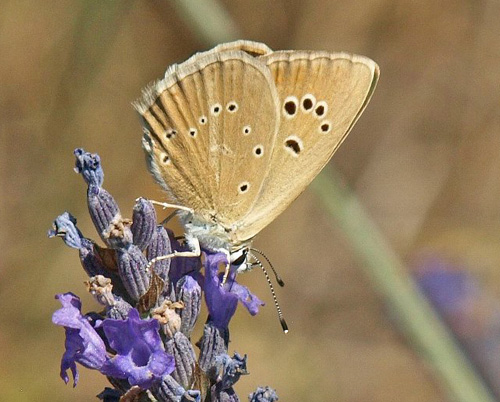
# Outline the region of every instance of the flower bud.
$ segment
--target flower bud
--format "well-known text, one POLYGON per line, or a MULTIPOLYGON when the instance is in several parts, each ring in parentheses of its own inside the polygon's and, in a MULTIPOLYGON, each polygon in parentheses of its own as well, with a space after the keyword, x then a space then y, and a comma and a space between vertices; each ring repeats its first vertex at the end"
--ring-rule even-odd
MULTIPOLYGON (((147 249, 147 257, 150 262, 154 258, 167 255, 172 253, 171 241, 168 232, 163 226, 160 225, 155 227, 155 233, 147 249)), ((159 260, 153 264, 153 270, 165 283, 165 288, 169 289, 169 272, 172 261, 172 259, 159 260)))
POLYGON ((181 301, 184 304, 184 308, 178 311, 181 319, 181 326, 180 330, 185 336, 189 338, 194 327, 200 312, 202 299, 202 294, 201 287, 195 279, 188 275, 187 275, 178 280, 176 288, 177 300, 181 301))
POLYGON ((157 216, 153 205, 150 201, 143 198, 139 198, 134 206, 133 211, 131 230, 133 237, 133 243, 142 250, 143 250, 149 245, 155 234, 157 225, 157 216))
POLYGON ((171 402, 179 402, 186 391, 172 376, 168 375, 163 377, 162 382, 153 386, 150 391, 156 399, 160 401, 171 402))
POLYGON ((127 302, 120 297, 115 295, 115 302, 112 306, 108 306, 106 310, 106 318, 121 320, 127 319, 130 311, 133 307, 127 302))
POLYGON ((134 245, 130 245, 127 249, 121 248, 117 250, 118 270, 120 277, 128 293, 133 300, 137 301, 148 291, 150 284, 150 273, 147 267, 147 260, 138 247, 134 245))
POLYGON ((226 354, 229 341, 229 332, 228 328, 222 328, 215 326, 212 322, 207 322, 204 327, 204 332, 202 338, 198 341, 197 345, 200 349, 199 361, 198 362, 200 368, 210 379, 214 381, 217 379, 219 370, 217 360, 219 356, 226 354))
POLYGON ((192 346, 188 338, 180 332, 177 332, 165 345, 165 351, 169 354, 174 356, 175 360, 175 369, 170 375, 182 386, 186 389, 190 388, 190 387, 193 382, 195 368, 196 356, 192 346))
POLYGON ((86 152, 82 148, 78 148, 74 150, 74 154, 76 158, 75 171, 76 172, 82 175, 85 181, 89 186, 93 185, 94 186, 101 187, 103 182, 104 176, 101 164, 100 158, 97 154, 93 154, 86 152))
POLYGON ((218 385, 220 384, 214 384, 211 388, 211 401, 214 402, 239 402, 240 400, 235 392, 233 388, 225 389, 224 390, 219 388, 218 385))
POLYGON ((130 220, 122 218, 118 205, 114 199, 102 186, 104 176, 100 162, 100 157, 96 154, 91 154, 80 148, 74 151, 76 158, 76 164, 75 171, 81 174, 88 185, 87 196, 88 208, 93 222, 102 240, 111 248, 115 248, 130 244, 132 240, 132 234, 130 230, 130 220))

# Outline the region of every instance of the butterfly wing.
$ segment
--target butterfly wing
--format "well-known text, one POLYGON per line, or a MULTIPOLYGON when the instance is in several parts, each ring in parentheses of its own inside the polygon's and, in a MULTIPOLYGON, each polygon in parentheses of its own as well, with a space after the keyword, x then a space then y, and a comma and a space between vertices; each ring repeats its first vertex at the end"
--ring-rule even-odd
POLYGON ((322 52, 279 51, 258 58, 266 63, 272 74, 278 91, 281 122, 278 130, 273 154, 267 169, 266 177, 257 200, 251 211, 239 222, 238 237, 242 241, 250 239, 277 217, 307 186, 321 170, 341 144, 366 106, 374 90, 379 74, 378 65, 368 58, 341 53, 334 54, 322 52))
POLYGON ((143 119, 144 127, 143 143, 150 168, 156 179, 170 194, 173 201, 195 210, 197 217, 203 222, 215 222, 226 229, 246 215, 256 201, 264 176, 256 172, 264 171, 269 164, 279 120, 277 94, 270 71, 264 63, 253 56, 261 55, 271 52, 266 46, 249 42, 242 41, 220 46, 208 52, 197 54, 183 63, 169 68, 164 79, 147 88, 142 99, 135 104, 143 119))

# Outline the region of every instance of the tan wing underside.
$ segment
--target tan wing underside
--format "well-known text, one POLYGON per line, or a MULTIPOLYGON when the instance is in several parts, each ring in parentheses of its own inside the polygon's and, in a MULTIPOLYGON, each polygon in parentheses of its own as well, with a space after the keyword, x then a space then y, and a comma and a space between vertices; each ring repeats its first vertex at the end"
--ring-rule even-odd
POLYGON ((287 208, 292 201, 301 193, 320 171, 338 148, 368 103, 378 78, 378 67, 372 60, 354 55, 317 52, 278 52, 259 58, 268 64, 277 86, 280 106, 281 121, 269 170, 256 203, 247 216, 241 220, 237 238, 242 241, 252 238, 287 208), (293 102, 296 97, 299 103, 294 114, 289 103, 288 111, 284 106, 286 100, 293 102), (308 98, 312 101, 305 106, 315 105, 310 109, 304 108, 302 101, 308 98), (307 97, 308 93, 314 97, 307 97))
POLYGON ((152 171, 156 178, 170 194, 175 202, 194 209, 199 216, 208 222, 216 221, 227 228, 250 210, 260 191, 263 177, 255 172, 260 171, 268 165, 278 125, 279 113, 277 103, 277 95, 270 73, 265 64, 242 51, 231 51, 202 53, 167 71, 166 77, 144 96, 150 105, 137 107, 145 120, 145 138, 143 142, 152 171), (256 158, 254 150, 259 144, 263 151, 256 158), (247 158, 251 158, 252 164, 240 163, 247 158), (244 128, 250 128, 250 133, 246 133, 244 128))

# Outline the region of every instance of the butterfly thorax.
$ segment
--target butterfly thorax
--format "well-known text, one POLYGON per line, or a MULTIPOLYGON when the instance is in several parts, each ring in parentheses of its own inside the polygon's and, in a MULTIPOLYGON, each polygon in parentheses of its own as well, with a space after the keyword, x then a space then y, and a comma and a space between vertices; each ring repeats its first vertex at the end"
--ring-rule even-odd
POLYGON ((187 238, 192 237, 196 238, 202 247, 213 251, 226 250, 231 254, 249 246, 252 240, 242 241, 237 239, 234 228, 226 227, 219 222, 214 216, 212 219, 207 219, 198 214, 184 211, 179 211, 179 218, 185 229, 187 238))

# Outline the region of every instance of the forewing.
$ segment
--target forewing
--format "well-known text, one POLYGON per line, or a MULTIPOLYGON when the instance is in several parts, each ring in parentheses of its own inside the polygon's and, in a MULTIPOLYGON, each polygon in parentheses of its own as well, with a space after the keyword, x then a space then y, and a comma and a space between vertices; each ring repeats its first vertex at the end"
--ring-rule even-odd
MULTIPOLYGON (((247 51, 251 42, 237 42, 236 45, 219 47, 209 52, 198 54, 180 65, 174 65, 167 71, 165 78, 146 90, 142 100, 135 104, 144 120, 144 136, 143 143, 151 170, 156 179, 170 194, 174 201, 195 210, 197 215, 210 222, 217 222, 227 227, 241 219, 252 207, 260 191, 264 175, 260 173, 269 162, 278 124, 279 115, 276 90, 269 70, 262 61, 251 56, 247 51)), ((252 48, 252 52, 264 54, 266 49, 252 48)))
POLYGON ((242 220, 238 235, 240 240, 250 239, 286 209, 291 202, 300 194, 321 170, 341 144, 369 101, 378 79, 378 66, 369 58, 341 53, 282 51, 260 57, 268 66, 273 76, 279 96, 280 122, 273 153, 259 197, 249 214, 242 220))

